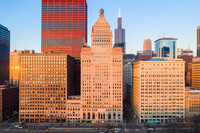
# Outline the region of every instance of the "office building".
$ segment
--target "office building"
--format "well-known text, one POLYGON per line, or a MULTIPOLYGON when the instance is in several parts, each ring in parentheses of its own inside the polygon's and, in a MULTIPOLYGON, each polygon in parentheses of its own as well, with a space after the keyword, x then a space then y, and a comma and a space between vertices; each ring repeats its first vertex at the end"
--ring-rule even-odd
POLYGON ((198 26, 197 29, 197 56, 200 57, 200 26, 198 26))
POLYGON ((176 122, 177 118, 183 118, 185 115, 185 81, 184 76, 185 78, 184 71, 185 65, 184 61, 180 60, 169 60, 163 59, 156 58, 146 61, 141 61, 134 63, 133 70, 133 97, 133 104, 134 112, 136 116, 140 123, 166 123, 170 119, 176 122))
POLYGON ((25 53, 20 55, 20 64, 21 68, 20 72, 19 93, 19 122, 27 122, 31 123, 38 122, 47 122, 45 123, 55 122, 62 123, 67 121, 67 97, 73 95, 74 85, 73 77, 74 73, 74 58, 68 55, 68 53, 39 53, 25 54, 25 53))
POLYGON ((87 44, 87 5, 86 0, 42 0, 42 44, 41 48, 42 52, 48 51, 59 52, 65 52, 69 53, 70 56, 76 57, 80 57, 80 55, 81 49, 86 42, 87 44))
POLYGON ((132 83, 132 64, 133 63, 129 62, 123 65, 123 98, 125 101, 129 101, 128 100, 127 94, 128 96, 127 85, 128 83, 132 83))
POLYGON ((19 109, 19 88, 17 87, 2 85, 0 85, 0 122, 7 120, 16 115, 17 115, 17 113, 19 109))
POLYGON ((104 10, 101 8, 99 17, 95 24, 92 28, 91 39, 91 47, 83 47, 81 53, 81 116, 82 122, 103 123, 119 123, 123 121, 123 53, 121 48, 117 47, 112 48, 112 33, 111 28, 104 15, 104 10))
POLYGON ((10 44, 10 31, 4 26, 0 24, 0 64, 1 62, 0 69, 0 80, 4 81, 5 80, 9 80, 9 60, 10 44))
POLYGON ((17 51, 17 50, 12 51, 14 52, 10 52, 10 58, 9 63, 10 61, 9 74, 9 81, 11 85, 15 86, 19 86, 20 70, 20 54, 27 53, 35 53, 35 51, 33 50, 23 50, 25 51, 21 50, 17 51))
POLYGON ((194 58, 192 63, 191 66, 191 78, 192 88, 199 89, 200 89, 200 58, 194 58))
POLYGON ((191 117, 200 115, 200 91, 199 89, 195 89, 190 87, 186 87, 185 90, 185 117, 187 118, 191 118, 191 117))
POLYGON ((80 95, 80 55, 81 49, 87 41, 87 4, 86 0, 42 0, 42 43, 41 48, 42 52, 48 51, 59 52, 67 52, 70 56, 75 57, 75 68, 74 77, 75 91, 76 95, 80 95))
POLYGON ((169 57, 175 59, 177 58, 177 39, 175 38, 162 38, 155 41, 155 53, 158 55, 156 56, 160 58, 165 57, 169 57))
POLYGON ((124 54, 126 54, 126 49, 125 34, 125 29, 122 29, 122 20, 120 10, 119 8, 118 24, 118 29, 115 29, 115 42, 114 47, 121 47, 124 54))
POLYGON ((70 96, 67 101, 67 123, 80 123, 81 121, 80 114, 81 114, 80 110, 81 112, 80 108, 81 110, 81 103, 80 96, 70 96))

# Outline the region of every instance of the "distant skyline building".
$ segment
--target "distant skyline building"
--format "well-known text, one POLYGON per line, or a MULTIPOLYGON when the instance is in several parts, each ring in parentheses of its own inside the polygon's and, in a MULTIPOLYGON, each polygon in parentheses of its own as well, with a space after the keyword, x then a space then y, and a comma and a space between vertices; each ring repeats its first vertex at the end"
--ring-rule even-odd
POLYGON ((143 51, 148 51, 146 50, 151 51, 152 51, 152 44, 151 39, 145 39, 143 45, 143 51))
POLYGON ((120 9, 119 9, 118 24, 118 29, 115 29, 115 42, 114 47, 121 47, 124 54, 126 54, 126 49, 125 34, 125 29, 122 28, 122 19, 120 9))
POLYGON ((0 64, 1 62, 0 69, 0 80, 9 80, 9 60, 10 44, 10 32, 7 27, 4 26, 0 24, 0 64))
POLYGON ((43 52, 47 51, 60 52, 65 52, 69 53, 70 56, 75 57, 80 57, 80 55, 81 49, 86 42, 87 44, 87 4, 86 0, 42 0, 42 40, 41 51, 43 52))
POLYGON ((156 56, 160 58, 165 57, 169 57, 175 59, 177 58, 177 39, 175 38, 162 38, 155 41, 155 53, 158 55, 156 56))
POLYGON ((170 118, 172 121, 176 122, 178 118, 184 118, 185 114, 185 76, 184 70, 185 68, 185 62, 181 60, 168 60, 159 58, 155 59, 154 58, 147 61, 141 61, 134 63, 133 72, 133 100, 132 105, 136 116, 140 123, 167 123, 170 118))
POLYGON ((188 49, 184 50, 183 51, 183 56, 194 56, 194 52, 192 50, 188 49))
POLYGON ((112 32, 109 24, 106 19, 104 15, 104 10, 101 8, 99 17, 95 24, 92 28, 91 39, 91 47, 83 47, 81 53, 81 118, 82 122, 97 123, 119 123, 123 122, 123 53, 121 48, 117 47, 112 48, 112 32))
POLYGON ((183 55, 183 48, 177 48, 177 56, 183 55))
POLYGON ((197 29, 197 56, 199 56, 200 58, 200 26, 198 26, 197 29))

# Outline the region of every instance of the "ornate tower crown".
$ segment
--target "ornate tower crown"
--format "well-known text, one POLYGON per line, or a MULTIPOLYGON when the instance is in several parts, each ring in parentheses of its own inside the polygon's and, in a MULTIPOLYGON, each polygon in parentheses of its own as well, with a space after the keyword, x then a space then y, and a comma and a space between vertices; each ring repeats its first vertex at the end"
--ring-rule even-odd
POLYGON ((104 15, 104 9, 101 8, 100 11, 100 15, 104 15))

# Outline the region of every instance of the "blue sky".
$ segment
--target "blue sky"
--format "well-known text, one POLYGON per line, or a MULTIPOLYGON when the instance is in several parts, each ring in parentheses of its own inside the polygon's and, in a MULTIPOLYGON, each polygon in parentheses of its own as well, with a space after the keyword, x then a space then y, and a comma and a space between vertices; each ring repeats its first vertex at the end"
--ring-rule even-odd
MULTIPOLYGON (((178 46, 176 47, 187 49, 189 44, 190 49, 194 50, 196 55, 196 29, 199 24, 200 26, 200 0, 87 0, 88 6, 88 43, 90 46, 90 35, 93 24, 95 23, 98 17, 100 8, 103 8, 105 11, 105 15, 114 33, 114 29, 117 28, 117 23, 118 11, 121 7, 121 15, 123 19, 123 26, 126 30, 127 53, 136 53, 137 50, 142 50, 143 46, 143 41, 145 38, 149 38, 152 40, 153 48, 154 50, 154 41, 159 38, 164 37, 171 37, 178 38, 178 46)), ((41 0, 0 0, 0 24, 8 27, 11 32, 11 51, 15 49, 19 50, 26 49, 34 49, 39 53, 41 49, 41 0)))

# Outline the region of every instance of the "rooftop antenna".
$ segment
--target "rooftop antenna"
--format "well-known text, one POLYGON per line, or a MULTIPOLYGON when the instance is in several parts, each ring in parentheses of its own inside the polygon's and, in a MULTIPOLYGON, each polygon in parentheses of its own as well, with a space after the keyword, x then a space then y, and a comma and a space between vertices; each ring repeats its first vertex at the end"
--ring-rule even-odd
POLYGON ((121 18, 121 14, 120 9, 119 7, 119 14, 118 18, 121 18))

